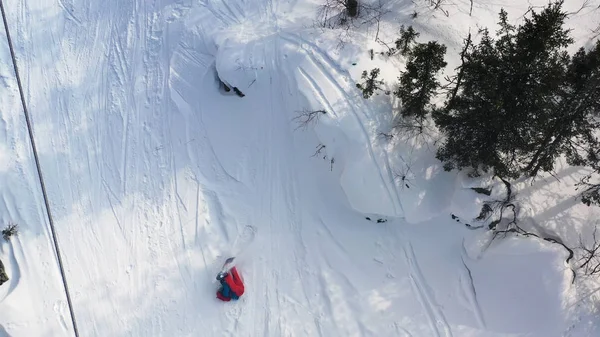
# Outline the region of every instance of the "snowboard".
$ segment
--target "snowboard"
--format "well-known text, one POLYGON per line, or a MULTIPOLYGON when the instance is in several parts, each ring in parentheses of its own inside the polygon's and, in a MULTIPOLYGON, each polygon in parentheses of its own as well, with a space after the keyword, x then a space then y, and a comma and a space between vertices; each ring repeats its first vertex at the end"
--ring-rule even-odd
MULTIPOLYGON (((228 256, 225 260, 220 269, 217 271, 216 276, 222 273, 226 273, 234 267, 239 260, 239 257, 244 255, 247 251, 248 248, 254 240, 257 230, 254 226, 246 225, 238 235, 235 240, 226 256, 228 256)), ((213 278, 213 282, 217 282, 217 277, 213 278)))
POLYGON ((234 265, 233 264, 235 257, 230 257, 226 259, 223 265, 217 275, 216 279, 218 280, 220 279, 219 277, 220 275, 228 273, 230 269, 232 269, 234 265))

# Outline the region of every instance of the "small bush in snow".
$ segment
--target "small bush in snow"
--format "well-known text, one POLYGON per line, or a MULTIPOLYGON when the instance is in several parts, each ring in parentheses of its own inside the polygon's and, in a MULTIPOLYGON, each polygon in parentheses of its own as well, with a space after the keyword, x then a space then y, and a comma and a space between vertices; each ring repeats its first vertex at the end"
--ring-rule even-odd
POLYGON ((420 34, 414 30, 412 26, 410 26, 407 28, 403 25, 402 25, 399 32, 400 37, 394 41, 394 47, 389 49, 385 54, 388 56, 391 56, 398 53, 403 56, 409 56, 416 41, 416 39, 420 34))
POLYGON ((9 241, 11 237, 17 235, 18 233, 18 225, 16 224, 9 224, 6 228, 2 230, 2 234, 3 238, 7 241, 9 241))
POLYGON ((393 47, 391 47, 387 44, 377 38, 378 41, 383 45, 389 49, 384 52, 380 52, 380 54, 385 56, 390 57, 394 55, 399 54, 406 57, 410 55, 412 49, 416 42, 416 39, 420 34, 414 30, 413 26, 406 28, 403 24, 400 28, 399 33, 400 36, 393 42, 393 47))
POLYGON ((361 83, 356 83, 356 87, 361 90, 363 94, 363 98, 367 99, 371 97, 377 90, 381 90, 384 83, 382 80, 378 80, 377 77, 379 76, 380 70, 379 68, 374 68, 369 73, 365 70, 363 72, 361 77, 364 81, 361 83))
POLYGON ((585 176, 576 184, 578 188, 582 187, 584 188, 581 194, 581 199, 584 204, 588 206, 595 205, 600 206, 600 182, 591 182, 594 174, 600 174, 600 170, 585 176))
POLYGON ((592 276, 600 274, 600 242, 597 236, 597 227, 595 227, 593 231, 592 237, 585 240, 580 236, 579 240, 581 245, 577 248, 579 254, 578 269, 582 271, 584 275, 592 276))

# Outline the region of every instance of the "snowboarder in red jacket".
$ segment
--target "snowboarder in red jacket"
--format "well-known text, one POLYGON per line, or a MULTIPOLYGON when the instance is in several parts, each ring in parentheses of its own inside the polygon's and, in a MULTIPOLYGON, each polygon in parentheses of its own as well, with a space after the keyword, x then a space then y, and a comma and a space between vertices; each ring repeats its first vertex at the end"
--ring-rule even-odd
POLYGON ((217 298, 223 301, 237 300, 243 295, 244 291, 244 285, 235 266, 229 272, 221 273, 217 276, 217 280, 219 280, 221 284, 220 288, 217 292, 217 298))

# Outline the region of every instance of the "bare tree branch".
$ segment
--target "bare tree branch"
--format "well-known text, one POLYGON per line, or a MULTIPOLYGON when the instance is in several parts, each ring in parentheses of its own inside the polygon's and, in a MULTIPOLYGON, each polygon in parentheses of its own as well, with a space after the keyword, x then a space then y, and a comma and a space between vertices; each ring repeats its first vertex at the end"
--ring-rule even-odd
POLYGON ((319 116, 328 113, 324 110, 308 110, 304 109, 298 116, 293 118, 292 120, 296 121, 299 125, 295 130, 301 128, 306 129, 309 125, 317 122, 319 118, 319 116))
MULTIPOLYGON (((492 241, 501 236, 505 237, 510 234, 521 235, 527 237, 535 237, 542 240, 560 245, 568 252, 568 256, 565 261, 567 264, 574 258, 574 251, 558 238, 548 237, 523 229, 519 224, 517 206, 514 201, 515 199, 510 182, 501 177, 497 177, 502 181, 506 188, 506 197, 502 200, 495 200, 485 203, 480 214, 475 220, 488 220, 495 216, 495 220, 491 221, 487 228, 493 231, 492 241)), ((571 268, 573 276, 572 281, 574 282, 576 275, 575 269, 571 268)))
POLYGON ((580 234, 579 238, 579 242, 580 246, 577 248, 582 251, 581 256, 578 262, 580 263, 578 267, 579 269, 583 269, 584 274, 589 276, 594 275, 600 273, 600 241, 598 241, 597 232, 597 227, 595 227, 592 235, 592 239, 591 246, 586 245, 580 234))

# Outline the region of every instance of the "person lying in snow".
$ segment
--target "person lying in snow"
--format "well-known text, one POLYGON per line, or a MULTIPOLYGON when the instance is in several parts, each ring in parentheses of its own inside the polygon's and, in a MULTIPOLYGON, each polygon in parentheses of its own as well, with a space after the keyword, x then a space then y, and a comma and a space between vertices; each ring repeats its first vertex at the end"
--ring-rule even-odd
POLYGON ((227 273, 219 273, 217 276, 217 280, 219 280, 221 284, 220 288, 217 292, 217 298, 223 301, 238 300, 240 296, 242 296, 244 292, 244 285, 235 266, 227 273))

